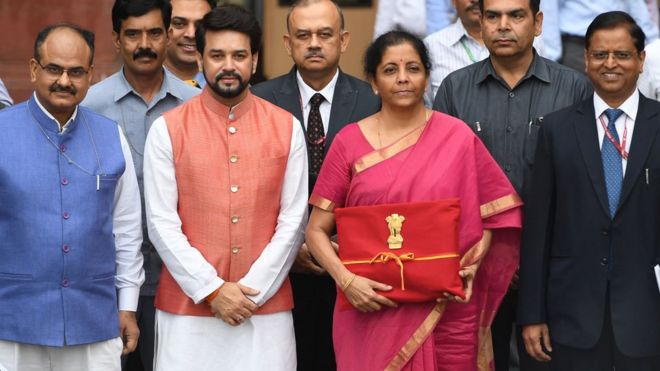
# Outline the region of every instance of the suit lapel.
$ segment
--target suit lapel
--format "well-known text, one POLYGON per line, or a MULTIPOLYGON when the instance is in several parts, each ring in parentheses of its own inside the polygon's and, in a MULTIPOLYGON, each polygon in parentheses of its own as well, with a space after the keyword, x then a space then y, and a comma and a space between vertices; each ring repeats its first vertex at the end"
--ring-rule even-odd
POLYGON ((600 148, 596 125, 594 118, 595 114, 593 103, 593 99, 586 99, 576 110, 577 116, 574 126, 579 147, 585 162, 586 168, 594 188, 595 192, 604 212, 609 216, 608 200, 604 177, 600 148))
POLYGON ((648 103, 648 99, 640 94, 639 107, 635 123, 626 170, 623 183, 619 206, 620 207, 625 201, 634 187, 636 181, 639 177, 652 145, 655 139, 658 128, 657 119, 658 112, 648 103))
POLYGON ((327 153, 330 144, 339 130, 348 123, 349 123, 353 112, 357 103, 357 90, 352 87, 349 80, 345 76, 343 72, 339 70, 339 74, 335 88, 331 109, 328 130, 326 134, 325 151, 327 153))
POLYGON ((300 94, 297 83, 296 74, 296 69, 294 66, 287 76, 279 91, 274 92, 274 98, 276 102, 276 105, 292 113, 300 122, 304 129, 303 115, 300 94))

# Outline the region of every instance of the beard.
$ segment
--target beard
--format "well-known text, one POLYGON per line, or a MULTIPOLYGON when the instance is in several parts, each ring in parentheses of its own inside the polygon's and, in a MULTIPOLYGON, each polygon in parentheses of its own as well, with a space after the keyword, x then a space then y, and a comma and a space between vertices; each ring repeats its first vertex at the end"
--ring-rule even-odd
POLYGON ((215 81, 210 82, 205 72, 204 77, 206 81, 208 86, 217 94, 221 97, 229 99, 234 98, 238 96, 243 93, 248 86, 249 78, 245 81, 240 75, 234 72, 221 72, 215 76, 215 81), (229 87, 221 85, 220 80, 224 77, 233 77, 238 81, 238 85, 234 87, 229 87))

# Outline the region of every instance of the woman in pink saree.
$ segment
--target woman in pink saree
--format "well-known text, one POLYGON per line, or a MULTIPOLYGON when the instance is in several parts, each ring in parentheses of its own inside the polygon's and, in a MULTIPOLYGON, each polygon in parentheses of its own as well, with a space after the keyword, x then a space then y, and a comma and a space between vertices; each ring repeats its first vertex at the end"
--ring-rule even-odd
POLYGON ((339 370, 485 370, 493 368, 489 326, 518 264, 518 242, 521 223, 520 200, 506 177, 480 141, 463 122, 450 116, 428 110, 422 105, 430 66, 425 46, 419 39, 405 32, 393 31, 379 37, 368 49, 365 59, 365 70, 375 92, 382 97, 382 108, 379 113, 344 128, 336 137, 325 160, 310 201, 314 206, 306 233, 307 244, 318 262, 329 272, 354 308, 350 310, 335 309, 333 329, 334 346, 339 370), (329 239, 335 227, 334 208, 441 200, 455 197, 460 200, 459 249, 466 300, 450 296, 426 303, 395 303, 378 293, 392 289, 387 285, 352 274, 340 261, 329 239))

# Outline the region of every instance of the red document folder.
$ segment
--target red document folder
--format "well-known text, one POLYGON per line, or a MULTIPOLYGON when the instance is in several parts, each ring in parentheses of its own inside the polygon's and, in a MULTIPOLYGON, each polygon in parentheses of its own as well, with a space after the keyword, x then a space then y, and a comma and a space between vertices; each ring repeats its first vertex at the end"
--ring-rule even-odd
MULTIPOLYGON (((392 286, 393 290, 379 293, 399 303, 432 301, 443 296, 444 291, 464 298, 462 282, 458 274, 460 258, 458 251, 458 230, 460 215, 460 206, 458 198, 437 201, 339 208, 335 210, 340 259, 349 270, 358 275, 392 286)), ((345 309, 353 308, 342 292, 338 297, 340 308, 345 309)))

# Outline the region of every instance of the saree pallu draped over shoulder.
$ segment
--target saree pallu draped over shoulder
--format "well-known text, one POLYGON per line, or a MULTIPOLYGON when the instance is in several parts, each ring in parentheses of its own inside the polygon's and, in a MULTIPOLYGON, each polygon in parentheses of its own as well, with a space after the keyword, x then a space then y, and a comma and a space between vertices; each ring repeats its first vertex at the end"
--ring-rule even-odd
POLYGON ((500 168, 480 141, 464 123, 450 116, 434 112, 426 124, 405 135, 392 145, 376 150, 368 142, 357 124, 348 125, 336 137, 325 160, 310 200, 311 204, 328 211, 341 207, 429 201, 456 198, 460 200, 459 251, 462 267, 482 261, 474 281, 472 298, 468 304, 431 302, 416 304, 401 304, 396 308, 386 308, 374 313, 362 313, 356 310, 335 310, 333 334, 338 370, 487 370, 492 368, 492 348, 489 328, 498 306, 518 265, 522 202, 500 168), (485 228, 493 231, 490 249, 484 249, 479 243, 485 228))

